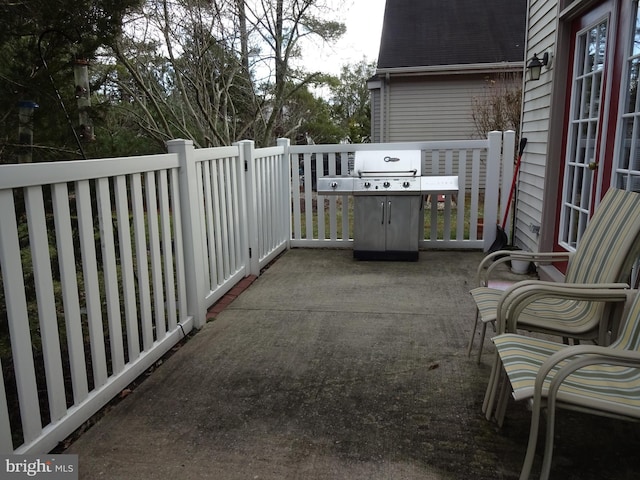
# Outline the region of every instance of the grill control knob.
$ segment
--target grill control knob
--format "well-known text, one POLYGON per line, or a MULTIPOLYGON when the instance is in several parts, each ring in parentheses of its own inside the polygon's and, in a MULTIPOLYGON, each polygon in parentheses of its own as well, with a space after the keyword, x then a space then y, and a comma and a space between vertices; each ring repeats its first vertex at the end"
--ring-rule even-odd
POLYGON ((385 181, 383 184, 383 185, 385 188, 389 188, 390 187, 390 183, 389 181, 385 181))
POLYGON ((370 188, 371 184, 369 181, 365 181, 364 183, 364 187, 366 188, 370 188))
POLYGON ((406 181, 403 182, 403 187, 405 188, 409 188, 410 184, 410 182, 406 181))
POLYGON ((331 188, 335 188, 333 189, 337 188, 338 185, 336 181, 334 181, 330 183, 331 188))

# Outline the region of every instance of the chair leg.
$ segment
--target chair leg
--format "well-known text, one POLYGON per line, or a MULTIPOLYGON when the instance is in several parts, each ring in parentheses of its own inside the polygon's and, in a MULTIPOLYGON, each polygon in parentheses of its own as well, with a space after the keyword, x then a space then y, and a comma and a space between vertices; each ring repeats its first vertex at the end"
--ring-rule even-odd
POLYGON ((499 428, 502 428, 506 414, 506 411, 509 400, 510 394, 509 382, 505 375, 501 383, 500 390, 497 403, 495 416, 496 422, 499 428))
POLYGON ((534 399, 534 404, 532 408, 532 413, 529 437, 527 449, 520 476, 520 480, 528 480, 530 476, 531 471, 535 455, 541 412, 541 399, 534 399))
POLYGON ((550 473, 554 441, 555 419, 556 407, 555 409, 556 392, 551 393, 547 401, 547 413, 546 417, 547 427, 545 439, 545 444, 542 467, 541 469, 540 480, 548 480, 550 473))
POLYGON ((472 350, 479 319, 479 310, 476 310, 476 313, 474 325, 469 343, 467 353, 467 357, 470 357, 472 350))
POLYGON ((483 322, 481 333, 480 342, 478 347, 477 362, 479 365, 481 362, 481 357, 484 345, 486 334, 487 327, 487 323, 483 322))
POLYGON ((483 404, 483 412, 488 421, 492 420, 495 398, 500 385, 503 380, 504 372, 498 353, 496 352, 492 369, 483 404))
POLYGON ((489 406, 492 388, 494 383, 496 380, 496 376, 498 372, 496 366, 496 362, 494 361, 488 382, 483 402, 482 409, 482 413, 486 413, 489 406))

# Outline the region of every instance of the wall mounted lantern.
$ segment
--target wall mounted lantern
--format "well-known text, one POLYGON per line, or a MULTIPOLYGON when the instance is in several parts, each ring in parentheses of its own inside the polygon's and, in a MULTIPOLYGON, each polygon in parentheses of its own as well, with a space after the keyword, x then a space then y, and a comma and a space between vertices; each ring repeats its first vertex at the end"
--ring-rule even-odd
POLYGON ((540 59, 535 53, 532 58, 527 65, 527 69, 529 70, 530 80, 535 81, 539 80, 542 71, 542 67, 545 66, 549 67, 550 59, 550 55, 547 51, 542 56, 540 59))

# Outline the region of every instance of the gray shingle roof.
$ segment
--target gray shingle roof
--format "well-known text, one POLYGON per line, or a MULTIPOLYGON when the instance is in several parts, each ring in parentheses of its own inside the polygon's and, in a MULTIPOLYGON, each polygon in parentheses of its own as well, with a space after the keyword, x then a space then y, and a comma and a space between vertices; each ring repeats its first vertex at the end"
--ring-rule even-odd
POLYGON ((524 61, 524 49, 527 0, 387 0, 377 68, 413 67, 524 61))

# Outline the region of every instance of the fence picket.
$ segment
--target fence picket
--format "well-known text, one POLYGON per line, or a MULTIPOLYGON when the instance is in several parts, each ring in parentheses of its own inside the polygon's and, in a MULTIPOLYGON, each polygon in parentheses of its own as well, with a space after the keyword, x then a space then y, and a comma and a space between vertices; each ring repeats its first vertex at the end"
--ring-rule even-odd
POLYGON ((223 283, 231 274, 230 270, 229 253, 230 249, 229 244, 229 236, 228 213, 227 197, 225 194, 225 170, 223 162, 217 160, 216 164, 217 168, 217 177, 219 207, 218 214, 220 221, 221 229, 219 230, 222 241, 222 247, 219 253, 223 267, 223 273, 219 280, 219 284, 223 283))
POLYGON ((232 222, 234 226, 233 233, 233 238, 232 245, 234 246, 233 265, 233 271, 236 272, 243 268, 244 263, 243 259, 244 243, 244 231, 241 218, 245 218, 241 213, 242 206, 240 196, 243 195, 243 189, 240 185, 240 177, 243 172, 241 168, 239 159, 235 159, 229 158, 230 165, 231 185, 239 186, 230 192, 232 200, 232 222))
POLYGON ((480 206, 480 190, 481 160, 480 151, 474 150, 472 157, 472 167, 471 174, 472 178, 471 185, 471 196, 470 219, 470 238, 474 240, 478 239, 477 233, 478 229, 478 213, 480 206))
MULTIPOLYGON (((460 241, 464 240, 464 234, 466 198, 466 192, 462 192, 464 193, 456 195, 457 222, 456 227, 456 241, 460 241)), ((464 149, 459 152, 458 181, 460 185, 467 185, 467 157, 468 151, 464 149)))
POLYGON ((149 241, 148 245, 150 253, 149 254, 151 273, 153 316, 155 332, 154 341, 162 339, 166 333, 165 312, 163 289, 162 262, 160 243, 160 237, 158 215, 159 208, 157 199, 156 176, 156 172, 147 172, 145 175, 145 188, 146 200, 148 233, 149 241))
POLYGON ((171 232, 171 212, 169 206, 169 193, 168 174, 167 170, 161 170, 157 171, 158 179, 159 210, 160 222, 160 236, 161 238, 164 280, 164 300, 167 318, 167 329, 170 333, 177 326, 176 310, 176 304, 173 251, 171 232))
POLYGON ((81 262, 83 271, 83 278, 86 300, 86 309, 91 355, 91 363, 93 367, 93 387, 105 385, 108 376, 107 372, 101 296, 99 283, 95 242, 94 220, 89 180, 76 182, 75 194, 76 198, 76 206, 80 239, 81 262))
POLYGON ((216 250, 214 240, 216 237, 215 233, 216 229, 214 220, 217 210, 214 205, 214 199, 216 190, 214 169, 211 168, 211 162, 207 161, 202 163, 202 173, 203 177, 202 181, 204 193, 204 204, 205 220, 204 229, 206 233, 205 238, 209 240, 206 243, 208 250, 207 256, 208 260, 208 268, 204 268, 205 274, 205 281, 210 291, 213 290, 218 286, 218 279, 220 275, 217 270, 219 263, 215 253, 216 250))
POLYGON ((31 348, 23 348, 31 345, 31 337, 25 292, 18 235, 13 192, 9 190, 1 190, 0 195, 0 226, 0 252, 1 268, 5 279, 3 283, 7 298, 14 299, 7 306, 7 311, 17 394, 22 407, 20 412, 24 439, 29 441, 38 436, 42 428, 40 410, 38 403, 37 387, 34 362, 31 348))
POLYGON ((58 258, 67 343, 69 362, 72 380, 73 395, 75 404, 81 403, 88 395, 88 384, 84 346, 75 262, 75 257, 69 207, 67 183, 59 183, 52 186, 52 195, 56 236, 56 246, 58 258))
POLYGON ((118 174, 114 182, 114 190, 120 259, 120 266, 122 278, 123 304, 125 319, 125 328, 127 340, 127 351, 129 362, 134 361, 140 356, 139 334, 137 320, 136 289, 134 271, 134 265, 131 241, 132 235, 129 220, 129 212, 126 177, 118 174))
POLYGON ((12 452, 14 448, 13 445, 13 436, 11 428, 9 411, 8 407, 7 396, 2 366, 2 362, 0 362, 0 452, 12 452))
POLYGON ((134 174, 131 178, 133 221, 137 279, 139 301, 141 318, 140 319, 142 338, 142 348, 144 352, 148 351, 152 348, 154 340, 153 335, 153 319, 151 303, 151 295, 150 280, 148 266, 147 241, 146 234, 144 202, 143 197, 142 174, 134 174))
POLYGON ((111 367, 113 375, 122 372, 125 364, 123 346, 122 323, 120 311, 119 281, 116 263, 115 242, 114 242, 112 209, 110 198, 109 178, 101 178, 96 181, 96 194, 98 201, 98 214, 104 283, 104 294, 107 312, 107 318, 109 341, 111 352, 111 367))
POLYGON ((38 309, 40 333, 42 339, 43 355, 50 417, 52 421, 56 421, 63 417, 67 409, 58 324, 49 246, 47 226, 43 195, 41 186, 25 187, 25 204, 32 260, 32 264, 38 309))
POLYGON ((216 288, 223 283, 225 276, 224 252, 223 247, 222 218, 221 211, 222 213, 221 199, 219 166, 216 162, 212 162, 210 174, 212 193, 212 210, 208 221, 209 227, 213 227, 210 233, 209 242, 211 246, 210 256, 215 258, 215 270, 212 270, 212 275, 215 275, 215 282, 212 282, 212 290, 216 288))
POLYGON ((182 226, 182 219, 180 199, 178 169, 172 169, 170 179, 171 197, 171 209, 173 216, 173 242, 176 273, 177 297, 178 319, 180 326, 187 321, 186 277, 184 253, 184 246, 182 226))

